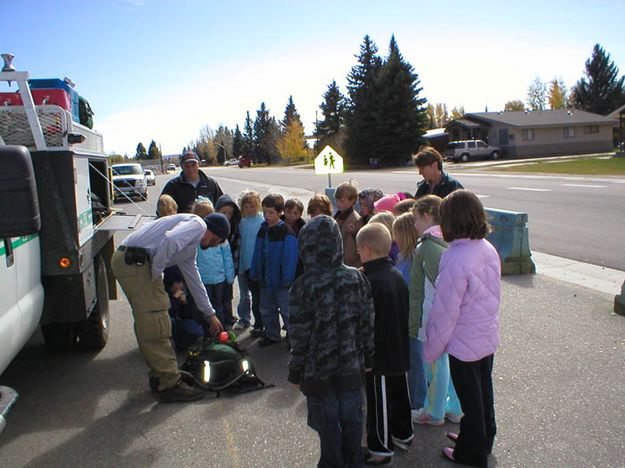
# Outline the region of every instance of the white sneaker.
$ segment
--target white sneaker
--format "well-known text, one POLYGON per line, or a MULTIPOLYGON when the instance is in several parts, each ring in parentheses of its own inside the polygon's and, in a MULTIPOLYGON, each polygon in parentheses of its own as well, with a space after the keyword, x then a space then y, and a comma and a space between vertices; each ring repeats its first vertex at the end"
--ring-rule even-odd
POLYGON ((419 417, 424 411, 424 408, 422 408, 415 410, 411 410, 411 417, 412 421, 413 421, 419 417))
POLYGON ((445 418, 450 422, 456 424, 460 424, 463 414, 445 413, 445 418))
POLYGON ((244 330, 250 327, 250 324, 246 324, 246 323, 240 320, 239 320, 234 324, 233 329, 234 330, 244 330))

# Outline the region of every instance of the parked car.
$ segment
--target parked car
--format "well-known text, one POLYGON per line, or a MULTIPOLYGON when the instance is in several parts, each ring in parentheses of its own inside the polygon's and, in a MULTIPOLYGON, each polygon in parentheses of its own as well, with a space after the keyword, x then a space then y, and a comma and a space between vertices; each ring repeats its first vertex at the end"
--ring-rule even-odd
POLYGON ((166 170, 169 172, 170 171, 176 171, 176 165, 172 163, 166 166, 166 170))
POLYGON ((239 161, 237 158, 233 158, 229 159, 224 162, 224 166, 234 166, 238 165, 239 161))
POLYGON ((252 163, 251 159, 247 157, 241 156, 240 156, 238 160, 238 165, 240 168, 247 167, 251 167, 252 163))
POLYGON ((147 184, 152 186, 156 185, 156 177, 153 171, 149 169, 143 170, 146 177, 147 184))
POLYGON ((141 164, 137 163, 126 163, 124 164, 116 164, 112 166, 114 193, 116 199, 136 196, 146 201, 148 197, 147 179, 141 164))
POLYGON ((445 153, 446 159, 456 162, 467 162, 473 159, 484 158, 488 158, 497 159, 501 157, 501 148, 495 146, 491 146, 482 140, 465 140, 461 141, 453 141, 448 144, 445 153))

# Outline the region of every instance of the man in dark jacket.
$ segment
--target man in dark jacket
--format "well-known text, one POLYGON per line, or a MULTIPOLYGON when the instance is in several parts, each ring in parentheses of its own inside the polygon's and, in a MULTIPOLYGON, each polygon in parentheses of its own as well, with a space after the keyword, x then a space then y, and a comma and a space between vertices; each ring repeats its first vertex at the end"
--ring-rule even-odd
POLYGON ((413 438, 413 431, 409 393, 407 383, 407 372, 410 367, 408 326, 409 302, 409 292, 401 273, 393 267, 392 261, 388 255, 392 242, 390 232, 382 223, 369 223, 358 232, 356 240, 365 275, 371 284, 375 313, 374 327, 375 343, 375 357, 373 371, 366 374, 367 416, 367 440, 369 455, 365 462, 369 464, 385 464, 391 462, 395 446, 407 451, 413 438))
POLYGON ((176 202, 178 206, 178 213, 190 213, 193 204, 198 197, 207 197, 214 205, 223 193, 219 185, 213 178, 206 175, 199 169, 199 158, 196 153, 192 151, 188 151, 182 155, 181 160, 182 171, 180 175, 170 180, 165 186, 161 195, 166 194, 171 196, 176 202))
POLYGON ((415 160, 415 164, 423 180, 418 183, 414 199, 430 194, 436 195, 443 198, 454 191, 464 187, 456 180, 443 171, 443 159, 440 153, 431 147, 426 147, 418 153, 415 160))
POLYGON ((373 304, 369 283, 357 269, 344 265, 342 259, 342 242, 338 225, 331 217, 321 215, 306 224, 299 233, 298 250, 304 266, 304 273, 294 282, 289 295, 291 358, 289 365, 289 381, 298 386, 306 396, 309 414, 308 423, 319 434, 321 445, 320 466, 362 466, 362 454, 360 446, 362 434, 362 399, 363 371, 373 366, 373 304))

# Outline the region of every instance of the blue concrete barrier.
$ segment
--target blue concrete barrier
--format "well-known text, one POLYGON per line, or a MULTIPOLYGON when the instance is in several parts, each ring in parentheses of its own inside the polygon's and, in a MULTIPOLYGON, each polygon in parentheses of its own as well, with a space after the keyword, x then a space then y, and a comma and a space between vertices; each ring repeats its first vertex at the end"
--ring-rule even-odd
POLYGON ((489 223, 490 223, 494 230, 486 237, 496 248, 501 259, 502 275, 536 273, 535 265, 531 257, 531 253, 529 248, 528 227, 528 215, 523 213, 485 208, 489 223))
POLYGON ((614 301, 614 312, 620 315, 621 315, 625 316, 625 282, 624 282, 621 290, 621 294, 615 296, 614 301))

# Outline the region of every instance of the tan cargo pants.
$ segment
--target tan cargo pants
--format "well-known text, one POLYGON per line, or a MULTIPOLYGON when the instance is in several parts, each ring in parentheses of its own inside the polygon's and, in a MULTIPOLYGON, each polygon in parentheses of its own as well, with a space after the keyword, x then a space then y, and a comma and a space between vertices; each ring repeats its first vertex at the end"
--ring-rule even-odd
POLYGON ((135 324, 134 329, 140 351, 150 370, 149 377, 159 379, 159 390, 174 386, 180 378, 176 355, 171 344, 171 324, 168 313, 170 302, 161 279, 152 280, 151 273, 151 262, 147 262, 142 266, 126 264, 124 251, 116 250, 113 255, 111 264, 113 272, 127 297, 132 309, 135 324))

